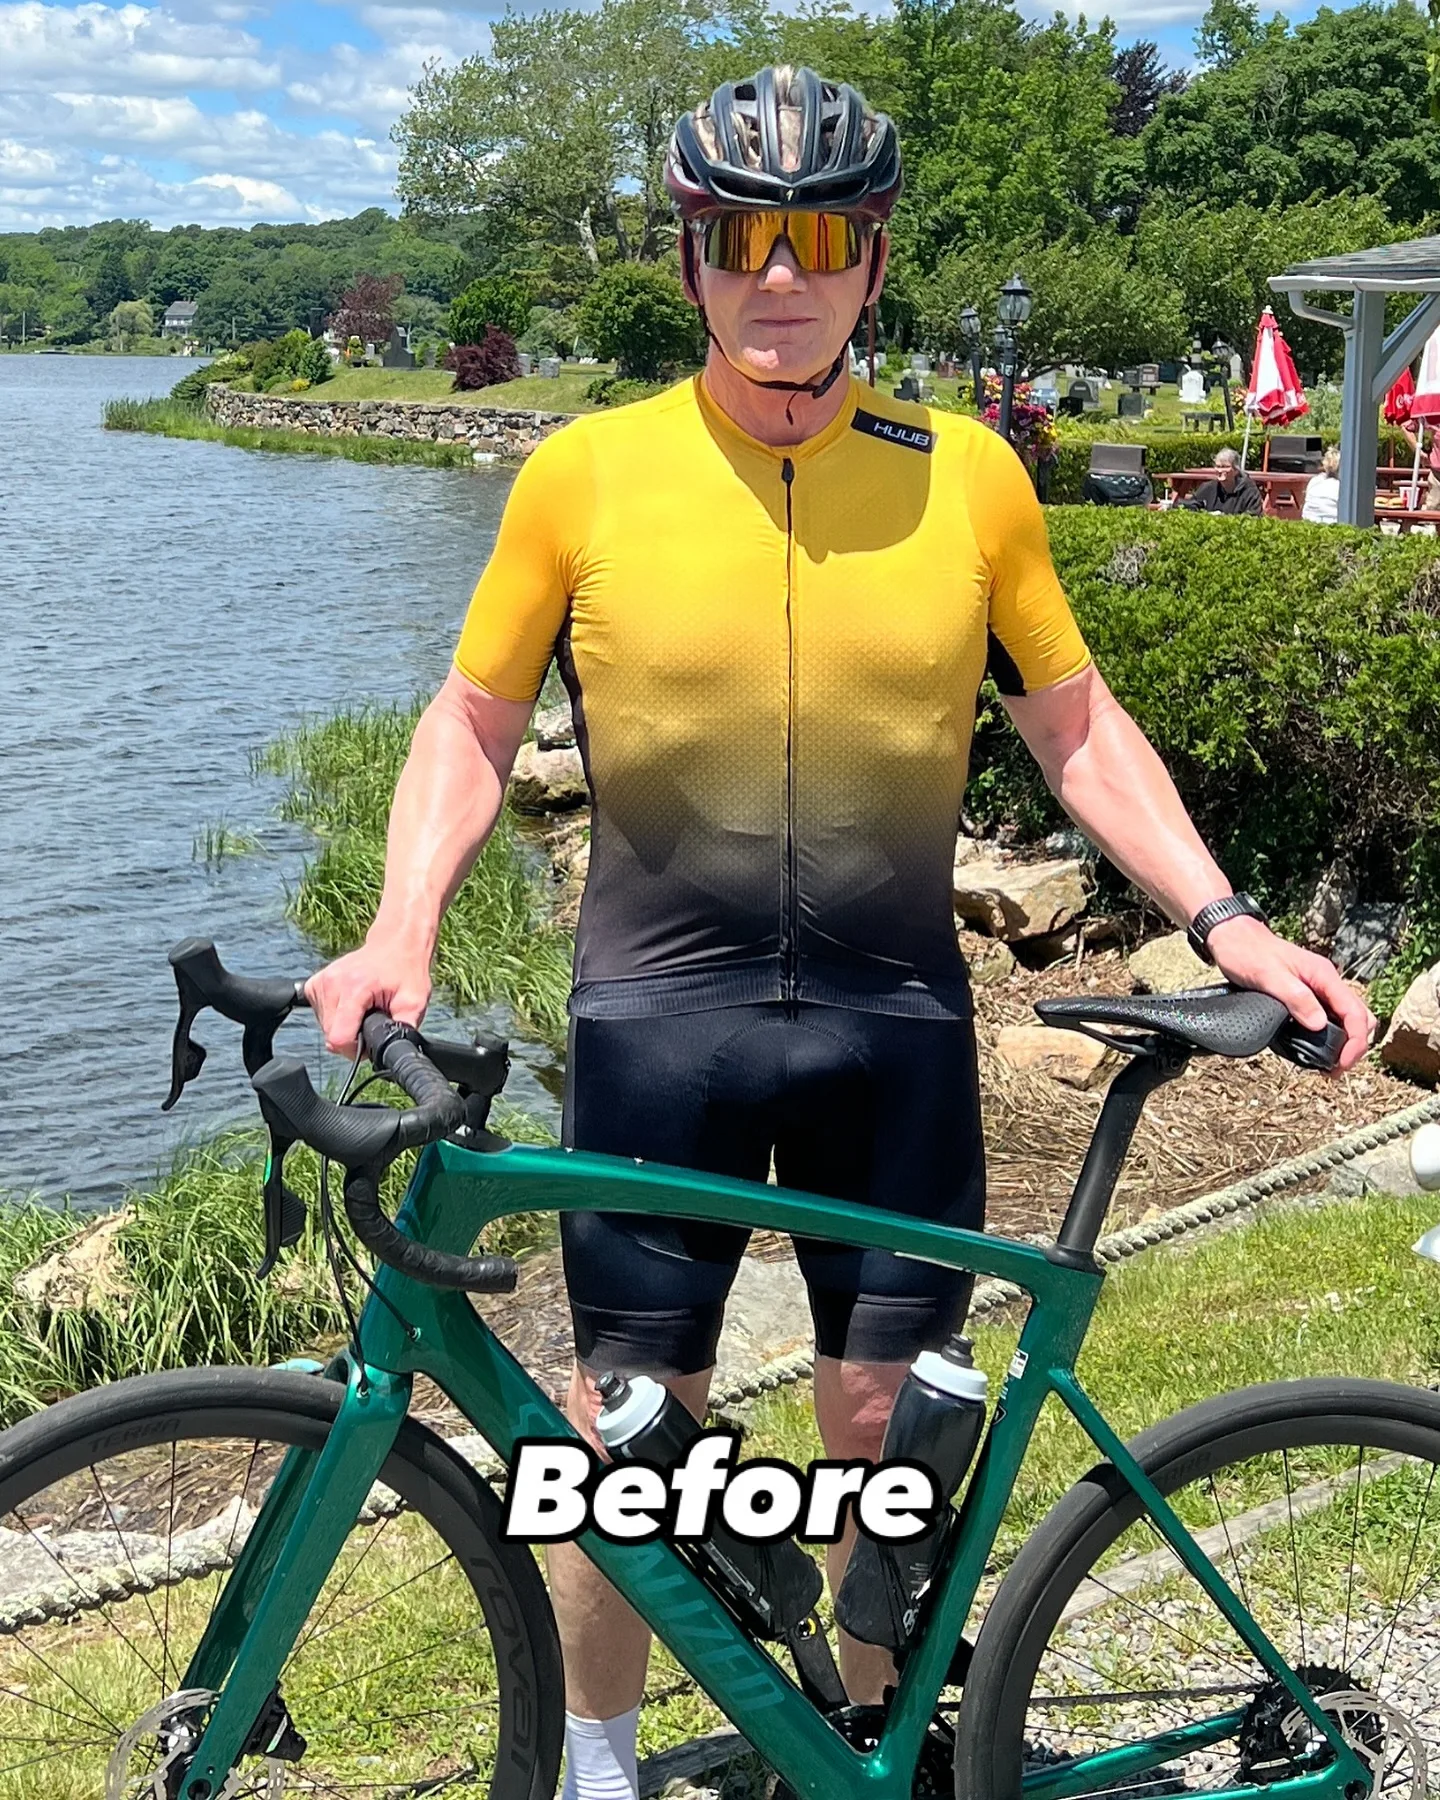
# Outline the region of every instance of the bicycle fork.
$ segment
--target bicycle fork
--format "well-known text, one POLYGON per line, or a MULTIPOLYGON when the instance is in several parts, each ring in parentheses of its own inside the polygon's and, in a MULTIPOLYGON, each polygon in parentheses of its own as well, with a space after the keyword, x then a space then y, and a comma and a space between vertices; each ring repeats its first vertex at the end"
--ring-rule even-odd
POLYGON ((219 1800, 232 1769, 244 1752, 296 1640, 379 1475, 408 1411, 412 1377, 391 1375, 347 1359, 346 1394, 321 1451, 293 1449, 287 1454, 181 1684, 219 1696, 176 1800, 219 1800))

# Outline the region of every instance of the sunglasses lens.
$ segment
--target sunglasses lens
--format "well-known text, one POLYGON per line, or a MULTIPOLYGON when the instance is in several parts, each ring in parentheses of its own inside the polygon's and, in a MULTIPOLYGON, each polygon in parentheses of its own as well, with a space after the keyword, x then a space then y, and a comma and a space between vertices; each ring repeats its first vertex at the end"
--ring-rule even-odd
POLYGON ((857 267, 861 259, 861 232, 853 219, 844 214, 800 212, 727 212, 709 221, 704 234, 704 256, 707 266, 733 273, 757 273, 763 270, 781 237, 788 240, 800 269, 810 273, 831 272, 857 267))

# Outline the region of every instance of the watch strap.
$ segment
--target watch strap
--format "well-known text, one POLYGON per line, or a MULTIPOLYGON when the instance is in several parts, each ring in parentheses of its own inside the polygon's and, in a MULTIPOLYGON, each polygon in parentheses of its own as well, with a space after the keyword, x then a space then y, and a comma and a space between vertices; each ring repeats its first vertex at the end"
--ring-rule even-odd
POLYGON ((1214 929, 1222 923, 1238 917, 1252 917, 1268 924, 1265 912, 1248 893, 1236 893, 1210 902, 1198 911, 1187 930, 1187 939, 1194 953, 1207 962, 1213 963, 1214 959, 1208 947, 1208 940, 1214 929))

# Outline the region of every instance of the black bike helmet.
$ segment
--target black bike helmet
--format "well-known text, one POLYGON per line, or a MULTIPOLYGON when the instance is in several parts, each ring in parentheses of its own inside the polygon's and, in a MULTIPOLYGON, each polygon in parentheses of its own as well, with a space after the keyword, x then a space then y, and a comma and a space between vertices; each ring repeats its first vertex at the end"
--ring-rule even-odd
POLYGON ((797 209, 853 213, 877 224, 888 218, 902 187, 897 131, 889 117, 869 110, 855 88, 827 80, 805 67, 792 71, 782 90, 775 67, 766 67, 747 80, 722 84, 704 104, 677 120, 666 159, 665 180, 682 218, 687 221, 725 209, 797 209), (789 133, 782 128, 782 113, 789 113, 798 130, 789 133))

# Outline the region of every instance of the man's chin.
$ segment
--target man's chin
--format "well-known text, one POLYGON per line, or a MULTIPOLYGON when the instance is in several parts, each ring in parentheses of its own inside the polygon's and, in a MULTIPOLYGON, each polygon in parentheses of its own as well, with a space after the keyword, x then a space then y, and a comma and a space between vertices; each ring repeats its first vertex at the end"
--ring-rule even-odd
POLYGON ((779 354, 773 351, 745 351, 736 367, 739 372, 755 383, 782 382, 803 386, 814 385, 823 379, 833 365, 834 355, 826 356, 822 350, 811 355, 779 354))

